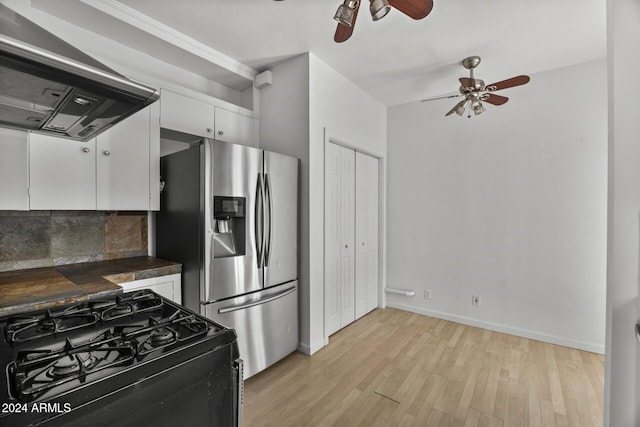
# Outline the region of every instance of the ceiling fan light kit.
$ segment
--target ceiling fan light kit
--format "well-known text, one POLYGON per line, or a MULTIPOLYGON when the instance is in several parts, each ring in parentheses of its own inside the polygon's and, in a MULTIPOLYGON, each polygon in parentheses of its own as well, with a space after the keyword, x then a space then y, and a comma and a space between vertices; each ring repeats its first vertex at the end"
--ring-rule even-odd
POLYGON ((344 0, 343 4, 339 6, 334 17, 337 22, 348 27, 352 27, 354 19, 354 15, 356 10, 359 6, 359 0, 344 0))
POLYGON ((480 63, 482 59, 478 56, 471 56, 464 59, 462 62, 463 67, 469 70, 469 78, 463 77, 459 78, 460 84, 459 95, 448 95, 421 100, 424 101, 464 96, 465 99, 454 106, 445 116, 449 116, 455 112, 457 115, 462 116, 467 108, 470 107, 468 117, 471 117, 472 110, 475 116, 481 114, 487 110, 481 102, 486 102, 498 106, 505 104, 509 98, 493 93, 496 91, 512 87, 523 85, 530 81, 530 77, 526 75, 521 75, 497 82, 486 86, 483 80, 474 78, 474 70, 480 63))
POLYGON ((455 113, 459 115, 460 116, 462 116, 468 105, 472 101, 466 100, 456 105, 454 108, 455 113))
POLYGON ((389 12, 391 8, 387 0, 370 0, 370 13, 372 17, 373 21, 377 21, 381 19, 386 16, 389 12))
MULTIPOLYGON (((393 7, 413 19, 418 20, 427 16, 431 11, 433 7, 433 0, 369 0, 370 3, 369 8, 373 21, 378 21, 388 14, 393 7)), ((349 39, 353 33, 360 5, 360 0, 343 0, 343 3, 338 8, 333 18, 339 23, 334 36, 334 42, 341 43, 349 39)))

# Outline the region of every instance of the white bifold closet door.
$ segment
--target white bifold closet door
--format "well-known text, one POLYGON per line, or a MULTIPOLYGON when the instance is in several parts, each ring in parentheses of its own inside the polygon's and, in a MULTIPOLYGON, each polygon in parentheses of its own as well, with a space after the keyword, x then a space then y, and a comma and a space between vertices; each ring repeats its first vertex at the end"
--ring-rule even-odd
POLYGON ((332 143, 328 143, 325 149, 325 325, 327 337, 373 309, 377 306, 378 294, 378 159, 332 143))

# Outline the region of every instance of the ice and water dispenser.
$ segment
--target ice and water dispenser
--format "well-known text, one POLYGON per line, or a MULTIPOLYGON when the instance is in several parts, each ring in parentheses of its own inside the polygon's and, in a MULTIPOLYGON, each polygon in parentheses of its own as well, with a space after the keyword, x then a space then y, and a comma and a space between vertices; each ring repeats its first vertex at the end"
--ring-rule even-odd
POLYGON ((246 238, 245 234, 246 226, 245 221, 246 217, 245 213, 246 201, 245 197, 234 197, 214 196, 214 217, 215 221, 214 234, 214 258, 220 258, 245 255, 245 247, 246 238))

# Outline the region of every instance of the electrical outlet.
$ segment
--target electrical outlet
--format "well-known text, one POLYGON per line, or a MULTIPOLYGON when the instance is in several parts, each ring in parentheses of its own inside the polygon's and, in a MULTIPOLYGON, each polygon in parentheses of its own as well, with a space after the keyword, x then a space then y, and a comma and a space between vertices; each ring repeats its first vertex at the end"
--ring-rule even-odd
POLYGON ((429 300, 432 298, 432 294, 431 290, 424 290, 424 299, 429 300))
POLYGON ((475 295, 472 295, 472 305, 475 306, 480 306, 480 297, 475 295))

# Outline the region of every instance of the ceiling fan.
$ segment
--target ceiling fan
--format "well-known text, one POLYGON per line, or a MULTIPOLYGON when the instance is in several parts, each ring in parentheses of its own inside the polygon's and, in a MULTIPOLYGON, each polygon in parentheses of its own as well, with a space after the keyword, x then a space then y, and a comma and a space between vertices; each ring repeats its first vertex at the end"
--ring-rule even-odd
POLYGON ((428 101, 446 98, 464 97, 464 99, 454 106, 445 116, 449 116, 454 112, 462 117, 468 106, 469 108, 468 117, 471 117, 471 110, 476 115, 480 114, 486 110, 482 104, 483 101, 497 106, 505 104, 509 98, 493 93, 499 90, 526 84, 530 81, 530 77, 526 75, 521 75, 487 85, 486 86, 483 80, 474 78, 474 70, 479 64, 482 59, 478 56, 471 56, 466 58, 462 61, 462 65, 471 72, 469 78, 463 77, 459 78, 461 85, 459 89, 460 94, 430 98, 421 101, 428 101))
MULTIPOLYGON (((370 4, 369 8, 373 20, 376 21, 382 18, 388 14, 391 8, 394 8, 415 20, 420 20, 427 16, 431 11, 433 7, 433 0, 369 0, 370 4)), ((361 0, 343 0, 343 4, 339 6, 334 17, 338 24, 334 37, 334 41, 338 43, 344 42, 350 38, 353 32, 361 0)))

